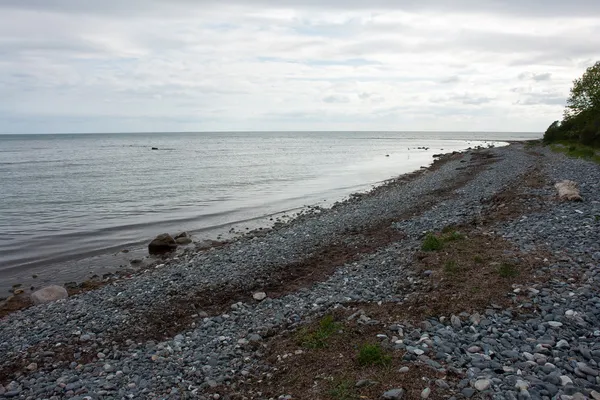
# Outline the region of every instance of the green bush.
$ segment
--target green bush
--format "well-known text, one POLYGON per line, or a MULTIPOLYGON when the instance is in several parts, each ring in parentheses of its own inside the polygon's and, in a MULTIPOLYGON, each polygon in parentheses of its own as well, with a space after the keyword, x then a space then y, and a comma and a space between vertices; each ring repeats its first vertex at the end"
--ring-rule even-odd
POLYGON ((383 348, 380 344, 365 344, 360 347, 359 352, 357 359, 359 365, 364 366, 371 366, 376 365, 383 366, 391 364, 391 358, 383 348))

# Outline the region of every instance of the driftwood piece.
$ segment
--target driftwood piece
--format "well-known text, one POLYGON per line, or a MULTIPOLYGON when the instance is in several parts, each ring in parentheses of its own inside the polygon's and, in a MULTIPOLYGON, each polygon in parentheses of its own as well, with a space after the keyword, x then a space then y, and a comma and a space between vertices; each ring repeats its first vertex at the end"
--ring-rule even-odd
POLYGON ((564 180, 555 184, 555 186, 558 192, 559 199, 565 201, 582 201, 582 197, 580 195, 579 190, 576 183, 572 181, 568 180, 564 180))

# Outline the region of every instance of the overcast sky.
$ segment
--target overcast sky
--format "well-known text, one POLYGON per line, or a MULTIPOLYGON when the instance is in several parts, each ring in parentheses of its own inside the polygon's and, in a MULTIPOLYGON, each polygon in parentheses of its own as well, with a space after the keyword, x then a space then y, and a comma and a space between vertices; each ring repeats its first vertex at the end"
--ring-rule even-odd
POLYGON ((600 0, 460 0, 456 1, 438 0, 236 0, 0 0, 0 133, 269 130, 395 130, 542 131, 554 120, 560 118, 572 82, 600 57, 600 0))

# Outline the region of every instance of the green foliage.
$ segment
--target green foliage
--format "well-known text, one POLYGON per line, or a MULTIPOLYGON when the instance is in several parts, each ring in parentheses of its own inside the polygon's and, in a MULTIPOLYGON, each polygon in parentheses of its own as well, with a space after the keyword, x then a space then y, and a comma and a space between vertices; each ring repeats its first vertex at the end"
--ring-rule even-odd
POLYGON ((344 380, 337 383, 333 388, 328 391, 328 395, 335 400, 353 400, 359 398, 354 391, 354 386, 350 380, 344 380))
POLYGON ((436 251, 442 249, 443 245, 442 241, 435 235, 429 232, 426 236, 421 248, 424 251, 436 251))
POLYGON ((474 258, 474 262, 478 264, 482 264, 484 261, 484 260, 481 256, 477 255, 475 255, 474 258))
POLYGON ((448 274, 455 274, 459 273, 461 269, 457 262, 453 260, 449 260, 445 263, 444 268, 444 272, 448 274))
POLYGON ((514 265, 506 263, 504 263, 499 266, 498 271, 499 275, 504 278, 513 278, 518 276, 519 275, 519 271, 518 270, 514 265))
POLYGON ((550 125, 544 135, 544 142, 548 144, 564 141, 571 142, 576 142, 587 146, 596 147, 600 147, 600 61, 588 68, 581 78, 575 80, 569 97, 562 121, 556 121, 550 125))
POLYGON ((300 330, 297 340, 303 347, 315 349, 326 347, 328 338, 340 329, 340 324, 336 323, 332 315, 327 315, 321 320, 316 328, 311 330, 306 328, 300 330))
POLYGON ((364 366, 371 366, 375 365, 384 366, 391 364, 391 358, 383 348, 380 344, 365 344, 360 347, 359 352, 357 359, 359 365, 364 366))
POLYGON ((456 231, 451 227, 445 227, 442 231, 442 235, 436 235, 432 233, 428 233, 425 238, 422 244, 421 249, 424 251, 434 251, 441 250, 446 242, 456 241, 458 240, 462 240, 466 237, 464 235, 456 231))
POLYGON ((581 78, 575 79, 567 102, 567 108, 565 111, 565 117, 570 118, 587 112, 592 109, 600 110, 600 60, 592 66, 588 68, 581 78))

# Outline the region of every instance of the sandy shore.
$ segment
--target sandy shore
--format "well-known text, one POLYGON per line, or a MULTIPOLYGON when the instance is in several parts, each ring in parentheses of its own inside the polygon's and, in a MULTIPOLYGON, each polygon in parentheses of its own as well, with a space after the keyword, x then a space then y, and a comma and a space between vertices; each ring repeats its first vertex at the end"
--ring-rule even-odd
POLYGON ((179 255, 139 274, 59 302, 12 313, 0 322, 0 392, 22 398, 241 398, 381 398, 459 397, 537 398, 579 394, 591 397, 597 386, 599 345, 596 271, 600 268, 599 215, 600 172, 597 165, 549 153, 546 149, 513 144, 509 147, 474 151, 448 157, 424 172, 405 176, 326 210, 318 210, 270 230, 257 231, 219 248, 179 255), (557 203, 553 185, 559 179, 573 179, 581 185, 584 203, 557 203))

